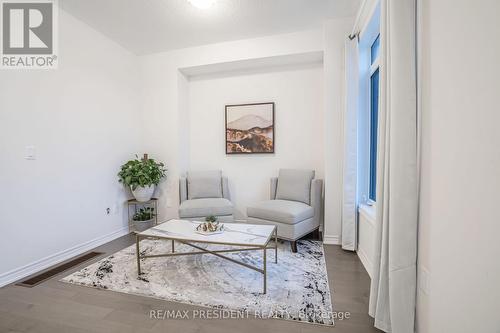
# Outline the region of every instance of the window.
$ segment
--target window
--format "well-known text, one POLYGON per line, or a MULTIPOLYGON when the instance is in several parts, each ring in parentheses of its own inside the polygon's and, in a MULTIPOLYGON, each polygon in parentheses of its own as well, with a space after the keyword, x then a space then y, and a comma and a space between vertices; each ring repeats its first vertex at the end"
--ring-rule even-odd
POLYGON ((378 104, 379 82, 379 69, 377 68, 370 78, 370 105, 369 148, 369 200, 376 201, 376 184, 377 150, 378 124, 378 104))
POLYGON ((375 40, 371 46, 371 63, 372 65, 378 60, 380 43, 380 35, 378 35, 375 40))
POLYGON ((382 50, 380 31, 380 5, 377 5, 373 14, 363 31, 360 33, 358 41, 359 89, 357 129, 357 141, 358 145, 357 166, 357 195, 360 204, 364 205, 375 206, 377 197, 377 163, 379 112, 380 77, 381 73, 379 67, 382 50))
POLYGON ((369 93, 370 97, 369 106, 369 163, 369 171, 368 182, 369 180, 368 197, 369 201, 376 202, 376 180, 377 158, 378 119, 379 84, 379 59, 380 35, 377 35, 370 48, 370 58, 371 62, 370 69, 370 89, 369 93))

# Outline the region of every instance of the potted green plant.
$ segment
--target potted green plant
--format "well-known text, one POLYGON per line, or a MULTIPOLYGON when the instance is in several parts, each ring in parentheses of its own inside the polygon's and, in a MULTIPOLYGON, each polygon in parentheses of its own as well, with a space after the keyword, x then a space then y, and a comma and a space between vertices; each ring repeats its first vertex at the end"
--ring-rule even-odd
POLYGON ((155 188, 166 175, 166 169, 163 163, 148 158, 147 154, 145 154, 143 159, 137 158, 128 162, 121 166, 121 169, 118 174, 119 180, 121 182, 127 186, 129 186, 136 200, 140 202, 146 202, 150 200, 154 192, 155 188))
POLYGON ((218 221, 218 218, 217 217, 213 215, 210 215, 206 217, 205 220, 207 222, 209 222, 214 223, 218 221))
POLYGON ((134 224, 135 230, 139 231, 143 231, 152 227, 153 225, 154 219, 155 217, 154 208, 150 207, 143 207, 145 208, 141 208, 134 214, 132 219, 134 224))
POLYGON ((206 222, 202 223, 201 223, 196 227, 196 231, 203 234, 216 233, 220 233, 224 231, 224 224, 220 224, 217 217, 213 215, 210 215, 205 218, 206 222))

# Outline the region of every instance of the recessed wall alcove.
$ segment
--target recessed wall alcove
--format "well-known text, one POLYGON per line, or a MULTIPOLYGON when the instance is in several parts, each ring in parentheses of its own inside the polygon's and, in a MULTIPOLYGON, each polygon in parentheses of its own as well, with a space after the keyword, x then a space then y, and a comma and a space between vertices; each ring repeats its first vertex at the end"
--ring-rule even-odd
POLYGON ((252 203, 269 198, 269 178, 277 175, 279 168, 304 168, 316 170, 317 177, 324 178, 324 108, 323 51, 303 53, 179 68, 178 72, 179 144, 179 170, 181 174, 188 170, 221 169, 229 177, 232 200, 236 207, 235 218, 244 218, 247 206, 252 203), (225 105, 233 104, 256 103, 261 102, 275 102, 275 154, 225 155, 225 105))

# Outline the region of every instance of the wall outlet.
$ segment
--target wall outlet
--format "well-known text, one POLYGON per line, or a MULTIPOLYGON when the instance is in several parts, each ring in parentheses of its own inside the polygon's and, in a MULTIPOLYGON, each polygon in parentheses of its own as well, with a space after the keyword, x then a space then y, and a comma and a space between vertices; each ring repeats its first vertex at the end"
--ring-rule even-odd
POLYGON ((106 215, 110 215, 111 213, 111 208, 109 207, 107 207, 105 211, 106 213, 106 215))
POLYGON ((119 212, 119 207, 118 203, 114 203, 112 207, 111 206, 111 211, 113 215, 117 215, 119 212))
POLYGON ((25 157, 23 157, 27 160, 36 160, 36 147, 33 145, 29 145, 25 147, 25 157))
POLYGON ((170 208, 172 207, 172 200, 171 198, 167 196, 166 201, 166 205, 169 209, 170 208))

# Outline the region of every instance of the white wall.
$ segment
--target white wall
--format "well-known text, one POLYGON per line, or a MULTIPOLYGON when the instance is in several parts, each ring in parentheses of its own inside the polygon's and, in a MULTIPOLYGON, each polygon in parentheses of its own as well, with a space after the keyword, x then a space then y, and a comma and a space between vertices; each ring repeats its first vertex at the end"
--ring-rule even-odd
POLYGON ((324 125, 325 155, 325 210, 324 215, 325 223, 324 242, 330 244, 339 244, 341 239, 341 227, 343 188, 343 158, 344 150, 343 115, 345 103, 344 85, 345 79, 344 58, 345 40, 353 26, 353 17, 343 19, 326 21, 324 28, 324 104, 325 108, 324 125))
POLYGON ((236 207, 235 217, 240 218, 246 216, 246 206, 269 198, 269 178, 277 175, 278 168, 303 168, 316 170, 316 178, 323 178, 324 161, 323 120, 323 65, 316 63, 257 70, 253 72, 195 77, 189 81, 189 127, 190 139, 188 143, 190 155, 189 160, 189 169, 197 170, 210 169, 221 169, 229 177, 232 199, 236 207), (268 101, 275 102, 275 154, 237 155, 225 155, 225 136, 224 109, 225 105, 268 101))
MULTIPOLYGON (((215 44, 150 55, 141 57, 143 116, 148 125, 145 142, 147 150, 153 155, 165 161, 169 168, 169 179, 161 186, 160 219, 177 218, 178 204, 178 176, 185 170, 190 154, 186 154, 181 138, 185 138, 187 133, 191 131, 189 121, 182 116, 189 106, 181 100, 188 86, 179 71, 199 67, 232 67, 232 63, 245 62, 261 63, 272 57, 296 56, 306 54, 322 53, 324 58, 323 79, 323 109, 325 204, 325 243, 338 244, 340 240, 341 228, 343 124, 344 96, 343 92, 344 72, 344 42, 352 27, 353 17, 327 21, 323 29, 215 44)), ((277 168, 273 164, 270 168, 274 171, 277 168)), ((281 141, 278 133, 277 144, 281 141)))
MULTIPOLYGON (((161 219, 176 217, 178 206, 178 174, 189 167, 192 156, 183 141, 191 138, 188 96, 190 84, 179 70, 201 66, 247 62, 259 63, 291 56, 302 60, 304 56, 321 54, 325 57, 324 72, 316 68, 297 68, 279 73, 269 68, 260 74, 268 78, 280 75, 305 80, 313 85, 301 87, 307 92, 303 101, 297 99, 293 106, 281 96, 289 89, 300 90, 298 85, 275 87, 272 98, 278 98, 277 110, 291 110, 308 100, 316 106, 310 111, 321 118, 318 108, 323 110, 323 137, 327 140, 315 145, 318 150, 309 152, 307 160, 298 158, 290 166, 290 152, 280 142, 295 125, 283 118, 277 128, 277 157, 283 153, 285 163, 270 164, 266 179, 280 167, 314 167, 322 177, 321 163, 323 157, 327 199, 326 204, 329 216, 325 223, 335 243, 340 237, 340 201, 341 154, 339 142, 341 127, 343 60, 343 40, 351 19, 330 22, 328 28, 203 46, 140 57, 136 57, 113 42, 61 10, 59 28, 60 47, 59 68, 53 71, 2 71, 0 78, 0 133, 1 163, 0 182, 2 186, 0 219, 4 241, 0 242, 1 253, 16 251, 16 256, 5 256, 0 263, 0 284, 8 282, 122 234, 126 231, 126 217, 122 205, 126 195, 116 177, 119 166, 137 152, 148 152, 152 157, 164 161, 169 168, 168 179, 159 189, 161 219), (24 148, 28 145, 37 145, 37 160, 24 160, 24 148), (105 214, 107 206, 118 210, 109 216, 105 214), (321 101, 321 85, 328 93, 321 101)), ((321 134, 316 122, 308 125, 308 131, 315 129, 321 134)), ((303 112, 296 119, 304 120, 311 115, 303 112)), ((263 186, 257 196, 268 195, 263 186)), ((245 97, 259 99, 265 96, 245 97)))
POLYGON ((0 225, 2 237, 0 244, 0 285, 29 271, 30 267, 17 270, 21 267, 50 256, 56 256, 46 261, 39 262, 37 268, 61 259, 73 252, 60 252, 95 240, 94 245, 108 236, 113 237, 123 233, 126 220, 122 208, 124 193, 116 178, 118 167, 140 149, 141 133, 138 112, 137 57, 61 10, 59 17, 59 69, 50 71, 40 70, 24 71, 18 70, 2 71, 0 75, 0 206, 0 225), (24 148, 28 145, 37 145, 37 159, 32 161, 24 159, 24 148), (117 214, 105 215, 106 207, 118 208, 117 214))
POLYGON ((500 10, 500 1, 480 1, 424 0, 421 26, 423 30, 422 59, 422 80, 423 84, 422 107, 422 165, 419 252, 419 267, 422 283, 422 271, 427 270, 429 274, 428 294, 420 288, 418 296, 418 331, 427 333, 454 332, 500 332, 500 260, 500 225, 496 212, 500 198, 500 132, 498 128, 500 121, 499 103, 500 49, 498 14, 500 10))
MULTIPOLYGON (((191 165, 189 160, 194 154, 185 152, 192 146, 183 144, 187 137, 191 138, 197 134, 190 127, 191 117, 184 117, 189 111, 189 104, 184 101, 191 84, 180 74, 179 69, 194 68, 198 66, 217 66, 221 64, 232 64, 236 62, 249 62, 275 57, 318 52, 323 52, 323 35, 321 30, 315 30, 295 33, 229 42, 184 49, 141 57, 142 89, 143 113, 144 121, 149 124, 146 133, 145 142, 147 151, 166 162, 169 169, 168 181, 161 187, 160 214, 161 219, 173 218, 178 216, 178 178, 180 173, 185 172, 187 167, 191 165)), ((213 133, 223 139, 223 131, 216 129, 213 133)), ((276 165, 271 165, 270 170, 265 177, 271 172, 276 171, 276 165)), ((277 135, 277 148, 280 143, 281 130, 277 135)), ((261 96, 252 96, 248 93, 245 98, 256 98, 261 96)), ((221 144, 216 149, 223 149, 225 145, 221 144)), ((244 93, 239 91, 238 96, 244 97, 244 93)), ((228 93, 227 98, 233 98, 228 93)), ((258 159, 263 162, 264 157, 258 159)), ((222 165, 216 167, 224 169, 222 165)), ((242 194, 232 193, 237 196, 242 194)))
POLYGON ((376 215, 375 206, 361 205, 359 209, 358 218, 358 246, 357 253, 359 257, 370 277, 372 277, 373 267, 373 263, 375 256, 375 235, 376 215))

